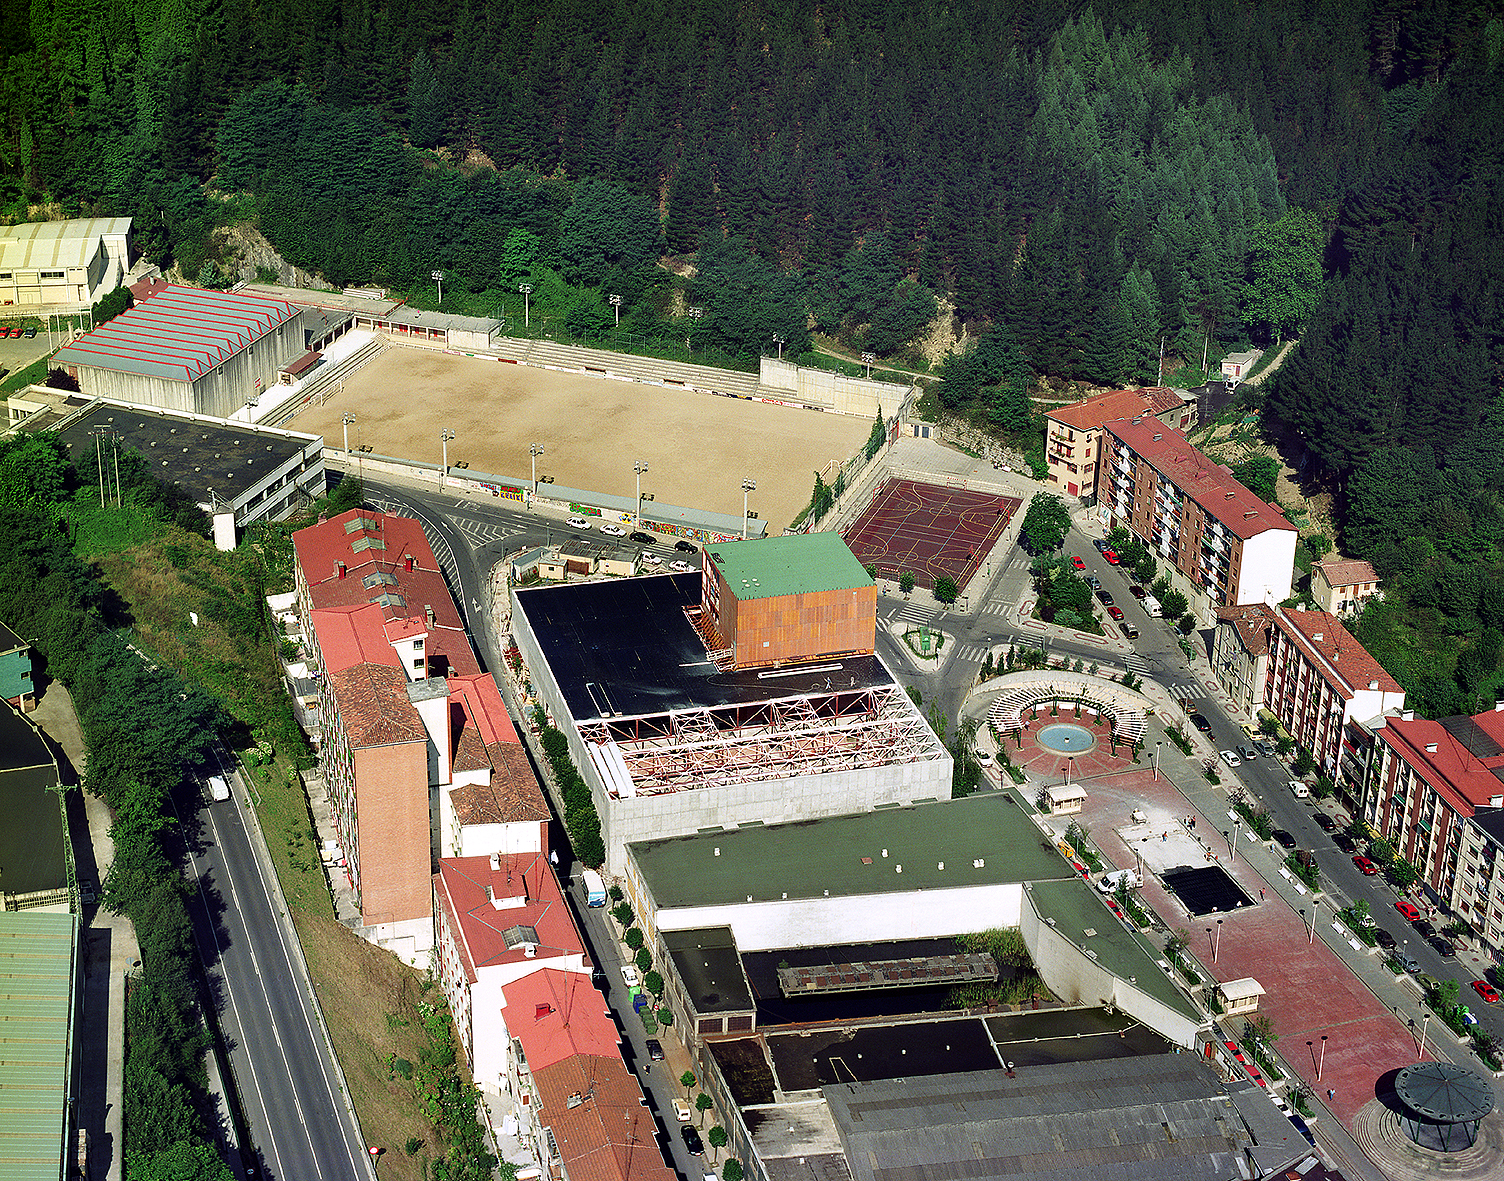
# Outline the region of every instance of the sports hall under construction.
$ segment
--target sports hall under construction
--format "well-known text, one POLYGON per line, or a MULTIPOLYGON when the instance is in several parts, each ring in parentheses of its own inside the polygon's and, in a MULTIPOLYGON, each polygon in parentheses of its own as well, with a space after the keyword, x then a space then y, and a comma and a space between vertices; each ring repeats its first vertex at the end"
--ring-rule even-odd
POLYGON ((514 590, 512 635, 539 701, 570 743, 571 755, 591 789, 600 818, 609 871, 620 871, 628 842, 742 826, 810 819, 950 797, 952 759, 875 651, 875 590, 871 579, 835 534, 815 533, 705 550, 703 572, 514 590))

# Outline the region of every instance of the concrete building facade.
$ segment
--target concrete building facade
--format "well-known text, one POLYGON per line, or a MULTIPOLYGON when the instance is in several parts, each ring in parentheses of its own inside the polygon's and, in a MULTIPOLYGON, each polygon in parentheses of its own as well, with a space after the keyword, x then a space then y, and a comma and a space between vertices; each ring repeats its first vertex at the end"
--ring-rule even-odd
POLYGON ((1046 439, 1047 483, 1065 495, 1079 498, 1086 504, 1096 504, 1103 423, 1140 416, 1152 417, 1164 425, 1189 433, 1197 423, 1196 399, 1189 392, 1165 387, 1147 388, 1109 391, 1069 406, 1060 407, 1046 412, 1046 439))
POLYGON ((34 313, 85 308, 120 285, 131 266, 131 217, 62 220, 0 227, 0 305, 34 313))
POLYGON ((1187 595, 1193 615, 1210 622, 1217 607, 1281 602, 1290 597, 1297 530, 1276 507, 1265 503, 1232 477, 1230 471, 1191 447, 1184 434, 1147 417, 1109 422, 1104 426, 1100 499, 1109 508, 1112 527, 1125 526, 1157 557, 1173 583, 1187 595))

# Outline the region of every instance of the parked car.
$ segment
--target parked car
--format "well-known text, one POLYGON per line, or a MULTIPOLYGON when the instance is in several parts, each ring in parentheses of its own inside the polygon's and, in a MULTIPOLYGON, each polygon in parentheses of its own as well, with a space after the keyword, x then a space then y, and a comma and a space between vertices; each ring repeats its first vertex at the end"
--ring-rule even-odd
POLYGON ((1278 828, 1273 830, 1272 837, 1274 841, 1287 850, 1292 850, 1296 848, 1297 844, 1296 840, 1288 831, 1278 828))
POLYGON ((1130 594, 1137 599, 1141 600, 1145 598, 1147 594, 1146 588, 1136 583, 1129 586, 1129 590, 1130 594))
POLYGON ((1497 1003, 1500 995, 1497 989, 1486 981, 1479 979, 1471 982, 1471 986, 1486 1003, 1491 1004, 1497 1003))
POLYGON ((696 547, 693 543, 683 540, 675 542, 674 549, 681 552, 691 553, 696 552, 696 547))
POLYGON ((1123 621, 1119 623, 1120 628, 1125 636, 1131 640, 1139 637, 1140 633, 1138 628, 1130 622, 1123 621))
POLYGON ((1245 761, 1250 761, 1258 758, 1258 752, 1254 747, 1244 744, 1239 744, 1235 749, 1240 758, 1245 761))
POLYGON ((648 1038, 645 1042, 646 1047, 650 1060, 655 1061, 663 1061, 665 1057, 664 1049, 660 1040, 652 1038, 648 1038))
POLYGON ((688 563, 676 560, 669 563, 669 568, 675 572, 684 573, 693 573, 695 568, 688 563))
POLYGON ((602 533, 610 536, 619 537, 625 536, 627 531, 618 525, 609 522, 601 524, 599 528, 602 533))
POLYGON ((23 336, 28 339, 33 338, 37 335, 38 328, 34 325, 28 325, 24 330, 23 336))
POLYGON ((1299 1114, 1291 1114, 1288 1118, 1292 1124, 1305 1140, 1314 1148, 1316 1144, 1314 1136, 1305 1120, 1299 1114))
POLYGON ((1266 739, 1261 739, 1256 741, 1254 745, 1258 748, 1261 754, 1265 757, 1274 757, 1277 753, 1277 745, 1273 742, 1266 739))
POLYGON ((645 552, 640 556, 643 563, 650 566, 657 566, 662 564, 662 560, 657 554, 650 552, 645 552))
POLYGON ((1099 578, 1093 573, 1088 573, 1085 577, 1084 581, 1094 590, 1100 590, 1101 586, 1099 578))
POLYGON ((1405 900, 1400 900, 1395 903, 1396 910, 1407 920, 1413 923, 1420 921, 1420 914, 1417 908, 1411 903, 1405 900))
POLYGON ((692 1124, 686 1123, 681 1129, 681 1136, 687 1149, 691 1154, 698 1155, 702 1154, 704 1150, 704 1144, 697 1130, 692 1124))
POLYGON ((1333 833, 1338 827, 1336 823, 1328 813, 1318 811, 1314 814, 1313 818, 1318 827, 1327 833, 1333 833))
MULTIPOLYGON (((1407 952, 1395 952, 1389 957, 1391 962, 1402 971, 1417 977, 1417 982, 1421 984, 1421 977, 1417 976, 1420 971, 1420 964, 1407 952)), ((1422 988, 1426 987, 1422 982, 1422 988)))
POLYGON ((1109 564, 1116 566, 1120 564, 1120 559, 1117 553, 1112 549, 1109 548, 1102 551, 1102 555, 1109 564))
POLYGON ((1211 728, 1209 721, 1202 715, 1196 712, 1189 714, 1189 719, 1193 727, 1202 733, 1209 733, 1211 728))
POLYGON ((1288 786, 1294 796, 1299 799, 1308 799, 1311 794, 1307 785, 1301 781, 1292 780, 1288 782, 1288 786))
POLYGON ((1362 855, 1353 855, 1352 860, 1355 867, 1366 876, 1375 876, 1379 871, 1379 866, 1367 857, 1362 855))
POLYGON ((1231 750, 1223 750, 1219 752, 1221 760, 1230 768, 1235 768, 1241 766, 1241 760, 1237 754, 1231 750))
POLYGON ((1103 539, 1094 539, 1093 543, 1096 549, 1100 552, 1105 551, 1108 547, 1108 543, 1103 539))
POLYGON ((568 518, 566 523, 572 528, 583 530, 590 530, 592 527, 589 521, 582 517, 577 516, 573 516, 568 518))
POLYGON ((1085 570, 1086 566, 1084 561, 1080 556, 1073 555, 1071 558, 1071 562, 1075 570, 1080 571, 1085 570))
POLYGON ((1345 833, 1336 833, 1333 838, 1334 843, 1343 853, 1354 854, 1357 850, 1357 844, 1353 839, 1345 833))
POLYGON ((1438 934, 1427 941, 1442 959, 1456 959, 1457 949, 1454 943, 1438 934))
POLYGON ((629 988, 636 987, 640 984, 640 976, 637 969, 634 965, 624 964, 620 969, 624 982, 629 988))
POLYGON ((1100 602, 1107 606, 1114 605, 1114 599, 1111 593, 1104 589, 1097 589, 1096 596, 1100 602))
POLYGON ((1121 621, 1123 618, 1123 613, 1121 609, 1114 605, 1109 605, 1106 609, 1110 617, 1116 621, 1121 621))
POLYGON ((683 1123, 688 1123, 693 1117, 691 1108, 687 1101, 676 1097, 673 1101, 674 1110, 678 1122, 683 1123))
POLYGON ((628 536, 631 541, 638 543, 647 545, 656 544, 658 539, 647 533, 640 531, 633 531, 628 536))
POLYGON ((1374 931, 1375 942, 1380 948, 1386 951, 1393 951, 1397 945, 1397 939, 1384 928, 1376 928, 1374 931))
POLYGON ((1429 940, 1434 937, 1437 933, 1436 929, 1432 923, 1422 918, 1411 922, 1412 928, 1423 938, 1429 940))

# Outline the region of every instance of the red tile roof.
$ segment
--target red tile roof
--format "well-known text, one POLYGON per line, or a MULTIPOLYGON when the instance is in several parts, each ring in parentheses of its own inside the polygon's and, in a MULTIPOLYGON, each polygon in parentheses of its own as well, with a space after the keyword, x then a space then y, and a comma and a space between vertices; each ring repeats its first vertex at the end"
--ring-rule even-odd
POLYGON ((1320 570, 1329 585, 1335 588, 1378 582, 1378 576, 1373 566, 1366 560, 1344 560, 1319 561, 1312 564, 1312 571, 1320 570))
POLYGON ((1237 536, 1246 540, 1273 529, 1295 532, 1295 528, 1276 507, 1264 502, 1234 478, 1228 470, 1191 446, 1184 434, 1150 417, 1136 420, 1119 420, 1104 424, 1106 432, 1119 440, 1237 536))
POLYGON ((655 1139, 652 1113, 641 1103, 642 1091, 619 1057, 579 1055, 533 1072, 541 1103, 540 1120, 550 1128, 559 1149, 563 1171, 570 1181, 675 1181, 676 1173, 665 1165, 655 1139), (575 1107, 569 1105, 575 1095, 580 1098, 575 1107))
POLYGON ((1099 430, 1106 422, 1117 419, 1129 419, 1138 415, 1156 415, 1186 405, 1176 391, 1167 387, 1144 388, 1108 391, 1072 405, 1048 411, 1046 416, 1076 430, 1099 430))
POLYGON ((520 1041, 530 1070, 534 1073, 578 1055, 600 1056, 621 1063, 619 1034, 607 1011, 604 997, 591 983, 589 973, 544 967, 502 986, 506 1004, 503 1016, 510 1035, 520 1041))
MULTIPOLYGON (((493 770, 488 784, 461 784, 450 790, 450 797, 458 822, 463 826, 510 823, 545 822, 549 819, 549 810, 525 752, 518 744, 502 743, 491 748, 490 757, 493 770)), ((456 761, 455 771, 463 770, 456 761)))
MULTIPOLYGON (((1440 722, 1418 718, 1410 721, 1391 716, 1376 732, 1379 738, 1415 769, 1462 816, 1471 818, 1476 807, 1491 807, 1491 801, 1504 793, 1504 784, 1493 770, 1504 765, 1504 754, 1480 758, 1440 722), (1434 743, 1437 748, 1434 752, 1425 748, 1434 743)), ((1491 712, 1474 716, 1473 720, 1494 738, 1500 745, 1504 745, 1504 714, 1491 712)))
POLYGON ((343 727, 353 748, 382 746, 427 740, 427 734, 420 715, 406 695, 407 678, 401 669, 372 663, 361 663, 338 671, 330 670, 329 674, 343 727))
POLYGON ((1275 608, 1275 626, 1294 639, 1329 683, 1348 700, 1357 692, 1374 689, 1403 698, 1404 690, 1359 643, 1334 616, 1319 610, 1289 610, 1275 608))
POLYGON ((499 855, 499 869, 491 870, 488 856, 441 859, 435 886, 457 921, 456 935, 466 957, 476 969, 533 959, 543 961, 553 957, 583 955, 583 943, 561 894, 560 886, 543 852, 499 855), (516 927, 533 927, 539 939, 532 957, 520 945, 509 947, 504 932, 516 927), (508 903, 498 909, 491 898, 508 903))
POLYGON ((1236 627, 1245 650, 1256 657, 1268 652, 1268 632, 1274 618, 1272 609, 1262 604, 1248 604, 1230 607, 1220 607, 1216 609, 1216 618, 1220 621, 1231 623, 1236 627))

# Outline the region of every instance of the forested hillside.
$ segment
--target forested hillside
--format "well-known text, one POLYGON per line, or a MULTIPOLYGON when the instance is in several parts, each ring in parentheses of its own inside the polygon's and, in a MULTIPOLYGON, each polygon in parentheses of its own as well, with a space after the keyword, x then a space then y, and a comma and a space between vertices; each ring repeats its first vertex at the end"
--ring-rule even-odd
POLYGON ((0 8, 4 126, 0 142, 0 214, 134 214, 138 241, 152 259, 205 283, 228 283, 230 262, 215 227, 253 220, 285 258, 336 283, 377 283, 433 307, 432 270, 443 269, 446 309, 519 318, 518 284, 529 284, 534 330, 613 331, 612 294, 632 339, 708 346, 748 364, 777 346, 800 357, 816 329, 879 355, 902 357, 945 300, 968 341, 940 370, 942 402, 1023 440, 1033 429, 1029 391, 1043 377, 1114 384, 1155 380, 1162 351, 1177 382, 1192 383, 1229 348, 1301 338, 1269 398, 1264 420, 1306 488, 1335 492, 1343 552, 1372 558, 1388 581, 1390 601, 1364 619, 1364 638, 1428 710, 1449 710, 1492 699, 1503 659, 1500 355, 1501 0, 1057 0, 753 0, 734 6, 710 0, 317 0, 14 0, 0 8))

